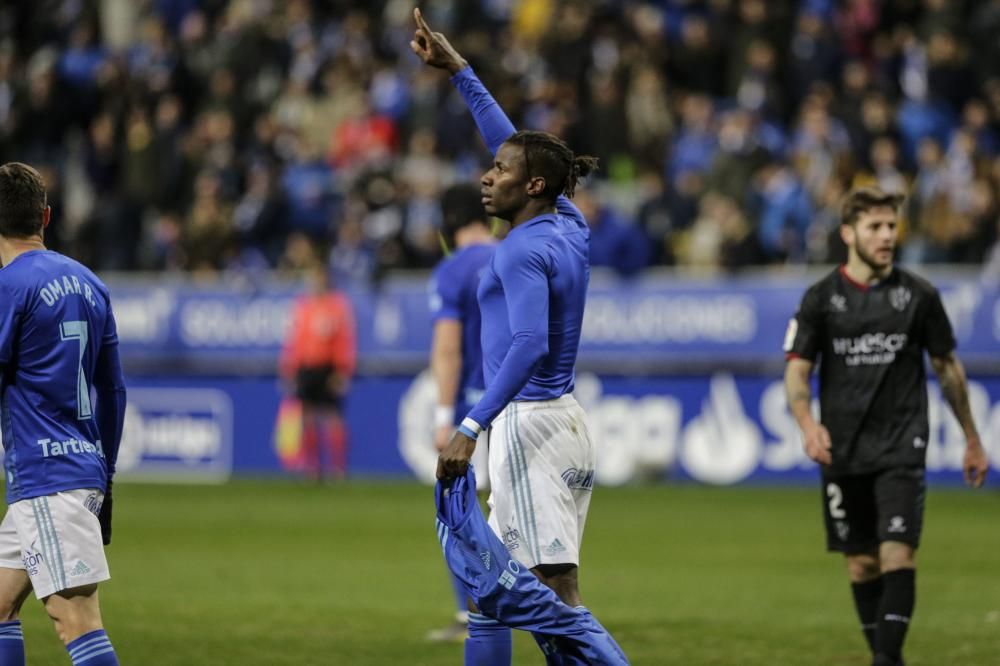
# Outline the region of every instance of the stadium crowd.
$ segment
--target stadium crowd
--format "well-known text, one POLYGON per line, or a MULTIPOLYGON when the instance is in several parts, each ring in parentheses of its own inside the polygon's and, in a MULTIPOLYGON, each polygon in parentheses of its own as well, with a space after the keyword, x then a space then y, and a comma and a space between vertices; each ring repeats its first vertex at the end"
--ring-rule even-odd
MULTIPOLYGON (((579 152, 599 156, 602 171, 576 195, 593 228, 592 262, 629 276, 652 264, 732 271, 746 266, 839 261, 837 200, 850 186, 869 182, 908 194, 900 258, 905 262, 986 263, 1000 280, 1000 0, 658 0, 425 0, 422 7, 429 22, 450 35, 519 126, 557 133, 579 152)), ((48 237, 51 246, 102 270, 188 271, 211 276, 223 271, 293 270, 308 263, 315 247, 323 247, 339 282, 369 283, 395 268, 428 268, 440 258, 438 194, 453 181, 477 180, 488 156, 462 103, 440 73, 424 68, 410 51, 413 0, 5 0, 0 8, 0 163, 17 159, 40 166, 48 182, 54 218, 48 237)))

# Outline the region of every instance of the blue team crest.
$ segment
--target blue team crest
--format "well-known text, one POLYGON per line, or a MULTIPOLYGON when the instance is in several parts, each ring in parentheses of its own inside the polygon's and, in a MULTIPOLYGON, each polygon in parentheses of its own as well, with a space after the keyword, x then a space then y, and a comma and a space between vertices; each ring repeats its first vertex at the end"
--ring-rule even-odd
POLYGON ((912 297, 911 289, 901 286, 890 290, 888 294, 890 303, 892 307, 899 311, 904 311, 910 302, 912 297))

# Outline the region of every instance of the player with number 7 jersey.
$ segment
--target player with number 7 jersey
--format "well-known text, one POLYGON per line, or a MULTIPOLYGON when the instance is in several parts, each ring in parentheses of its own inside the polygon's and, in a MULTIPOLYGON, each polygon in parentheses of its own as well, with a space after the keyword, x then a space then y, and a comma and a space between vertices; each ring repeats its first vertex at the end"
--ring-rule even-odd
POLYGON ((13 621, 0 622, 0 638, 18 640, 0 640, 0 664, 24 664, 17 614, 30 588, 44 602, 74 661, 94 666, 117 663, 112 646, 102 628, 96 593, 96 584, 110 577, 103 546, 110 542, 110 486, 124 421, 125 389, 119 356, 117 334, 108 289, 94 273, 74 260, 45 248, 42 236, 50 215, 40 174, 26 164, 12 163, 0 166, 0 367, 0 413, 8 510, 0 526, 0 615, 13 621))
MULTIPOLYGON (((76 488, 97 488, 104 491, 115 461, 118 443, 103 436, 91 399, 91 382, 114 393, 123 387, 118 359, 116 327, 106 286, 89 270, 72 259, 48 250, 34 250, 18 255, 0 274, 0 363, 3 367, 2 418, 8 503, 76 488)), ((116 397, 97 396, 103 411, 109 407, 117 414, 116 397)))

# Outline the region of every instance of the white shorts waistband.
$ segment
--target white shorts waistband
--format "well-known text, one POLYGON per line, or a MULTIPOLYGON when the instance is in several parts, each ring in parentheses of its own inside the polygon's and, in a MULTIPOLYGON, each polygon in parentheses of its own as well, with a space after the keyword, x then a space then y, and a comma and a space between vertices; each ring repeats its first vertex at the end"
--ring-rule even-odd
POLYGON ((523 400, 513 401, 509 403, 493 422, 494 424, 507 417, 516 410, 517 413, 522 413, 548 409, 564 409, 579 405, 572 394, 564 394, 554 399, 533 401, 523 400))

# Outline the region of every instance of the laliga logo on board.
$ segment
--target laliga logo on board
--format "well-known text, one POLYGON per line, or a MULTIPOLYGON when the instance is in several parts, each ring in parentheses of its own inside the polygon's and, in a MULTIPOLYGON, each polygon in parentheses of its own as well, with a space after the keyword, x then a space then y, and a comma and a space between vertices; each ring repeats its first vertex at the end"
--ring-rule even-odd
POLYGON ((226 477, 232 466, 232 406, 229 398, 224 392, 209 389, 135 388, 130 390, 117 466, 119 471, 136 473, 179 472, 196 476, 226 477))

